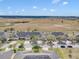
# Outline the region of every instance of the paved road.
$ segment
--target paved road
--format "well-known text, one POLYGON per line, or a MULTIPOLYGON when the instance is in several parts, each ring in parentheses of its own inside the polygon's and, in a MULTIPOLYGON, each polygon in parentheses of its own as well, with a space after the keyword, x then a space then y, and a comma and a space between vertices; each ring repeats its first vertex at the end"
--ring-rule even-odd
MULTIPOLYGON (((43 55, 44 56, 48 56, 52 59, 60 59, 58 55, 53 51, 52 52, 48 52, 44 53, 46 52, 42 53, 28 53, 24 54, 21 52, 17 52, 14 58, 15 59, 24 59, 24 57, 25 57, 28 56, 26 57, 30 56, 31 58, 32 59, 34 57, 35 59, 34 55, 36 56, 40 55, 39 56, 43 55)), ((36 59, 40 59, 40 58, 36 58, 36 59)), ((42 58, 42 59, 46 59, 44 58, 42 58)))
POLYGON ((12 45, 16 43, 18 41, 13 41, 8 44, 4 44, 1 48, 6 48, 10 45, 12 45))

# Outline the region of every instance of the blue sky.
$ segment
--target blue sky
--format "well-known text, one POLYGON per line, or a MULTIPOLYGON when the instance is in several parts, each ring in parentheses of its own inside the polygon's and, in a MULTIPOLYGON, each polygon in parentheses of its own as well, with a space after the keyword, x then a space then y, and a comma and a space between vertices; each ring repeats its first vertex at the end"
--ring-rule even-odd
POLYGON ((79 0, 0 0, 0 15, 19 15, 34 16, 79 16, 79 0))

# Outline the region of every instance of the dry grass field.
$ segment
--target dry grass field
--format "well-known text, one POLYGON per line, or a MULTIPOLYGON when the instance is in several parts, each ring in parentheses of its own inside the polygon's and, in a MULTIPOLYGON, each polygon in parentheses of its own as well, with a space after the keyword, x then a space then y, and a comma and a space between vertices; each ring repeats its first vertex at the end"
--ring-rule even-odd
POLYGON ((79 49, 77 48, 73 48, 69 49, 71 48, 67 48, 65 49, 61 49, 64 54, 65 59, 79 59, 79 49))
MULTIPOLYGON (((28 31, 29 30, 30 31, 36 29, 39 31, 78 31, 79 29, 79 21, 77 20, 68 20, 60 19, 46 18, 40 18, 42 19, 38 18, 33 19, 35 18, 31 19, 33 18, 28 18, 24 19, 26 18, 22 19, 6 19, 8 18, 4 19, 2 18, 1 20, 0 18, 0 23, 9 23, 12 24, 13 22, 13 25, 7 26, 8 25, 2 26, 0 26, 0 30, 3 30, 9 28, 14 28, 15 30, 22 31, 28 31)), ((0 24, 0 25, 1 25, 2 24, 0 24)))

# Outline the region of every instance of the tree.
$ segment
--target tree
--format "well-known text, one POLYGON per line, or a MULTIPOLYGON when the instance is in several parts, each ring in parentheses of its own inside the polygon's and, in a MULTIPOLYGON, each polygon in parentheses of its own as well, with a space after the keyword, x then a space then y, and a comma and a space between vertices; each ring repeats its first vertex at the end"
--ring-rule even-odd
POLYGON ((44 38, 42 38, 41 41, 42 41, 42 45, 43 45, 48 41, 44 38))
POLYGON ((6 39, 5 38, 1 38, 0 36, 0 40, 2 43, 6 42, 6 39))
POLYGON ((14 28, 10 28, 10 31, 14 31, 14 28))
POLYGON ((24 44, 20 44, 19 48, 24 48, 24 44))
POLYGON ((20 45, 18 47, 18 51, 24 51, 25 50, 24 43, 25 42, 20 42, 20 45))
POLYGON ((76 42, 79 43, 79 35, 77 35, 76 38, 76 42))
POLYGON ((78 38, 74 35, 70 36, 69 37, 70 41, 74 44, 75 44, 75 40, 78 38))
POLYGON ((60 35, 55 38, 59 41, 60 45, 61 44, 63 40, 64 41, 68 38, 64 35, 60 35))
POLYGON ((15 53, 18 51, 14 48, 13 51, 15 53))
POLYGON ((4 32, 7 32, 7 29, 5 29, 4 32))
POLYGON ((32 35, 31 34, 30 41, 33 45, 37 45, 38 36, 34 35, 32 35))
POLYGON ((37 29, 33 29, 32 32, 37 31, 39 31, 37 29))
POLYGON ((61 22, 62 23, 65 21, 62 19, 61 22))
POLYGON ((47 38, 47 43, 50 47, 51 49, 53 45, 53 41, 57 40, 56 39, 54 35, 48 35, 47 38))
POLYGON ((41 47, 36 45, 37 46, 33 46, 32 49, 34 52, 40 52, 42 48, 41 47))
POLYGON ((7 28, 3 31, 5 32, 10 31, 10 32, 14 31, 14 28, 7 28))

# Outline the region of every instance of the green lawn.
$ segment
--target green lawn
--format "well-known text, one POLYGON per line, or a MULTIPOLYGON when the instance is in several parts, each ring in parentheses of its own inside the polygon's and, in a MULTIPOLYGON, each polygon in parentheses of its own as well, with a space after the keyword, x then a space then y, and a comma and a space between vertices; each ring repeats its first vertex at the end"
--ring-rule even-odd
POLYGON ((56 48, 53 50, 57 52, 56 53, 60 56, 61 59, 66 59, 65 54, 60 48, 56 48))

